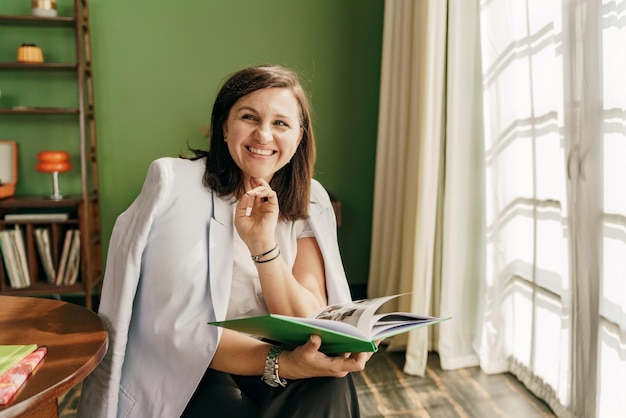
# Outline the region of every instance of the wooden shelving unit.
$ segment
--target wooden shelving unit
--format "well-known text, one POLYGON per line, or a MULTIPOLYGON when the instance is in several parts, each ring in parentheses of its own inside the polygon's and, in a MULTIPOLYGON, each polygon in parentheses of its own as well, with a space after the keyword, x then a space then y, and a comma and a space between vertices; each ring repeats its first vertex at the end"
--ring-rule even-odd
MULTIPOLYGON (((0 258, 0 294, 11 295, 49 295, 79 293, 85 295, 85 307, 92 309, 92 295, 102 281, 102 265, 99 204, 99 184, 97 160, 96 135, 91 51, 90 46, 89 20, 87 0, 74 0, 74 17, 48 17, 0 15, 0 25, 26 27, 62 27, 73 28, 76 47, 76 63, 57 63, 25 64, 13 62, 0 62, 0 70, 36 72, 45 77, 46 73, 63 71, 75 73, 78 95, 75 108, 24 106, 0 108, 0 122, 4 117, 27 118, 31 115, 76 115, 78 119, 76 123, 79 134, 81 192, 75 196, 65 196, 57 201, 44 196, 16 196, 0 200, 0 230, 18 227, 23 230, 31 283, 29 287, 16 289, 11 286, 2 258, 0 258), (51 233, 51 249, 54 267, 58 266, 65 230, 70 229, 79 229, 81 246, 79 278, 74 285, 56 285, 47 282, 36 244, 34 230, 40 227, 49 228, 51 233), (5 221, 5 214, 38 213, 69 213, 69 219, 61 221, 39 220, 5 221)), ((30 138, 15 138, 19 142, 33 140, 30 138)), ((46 123, 39 119, 36 123, 46 123)))

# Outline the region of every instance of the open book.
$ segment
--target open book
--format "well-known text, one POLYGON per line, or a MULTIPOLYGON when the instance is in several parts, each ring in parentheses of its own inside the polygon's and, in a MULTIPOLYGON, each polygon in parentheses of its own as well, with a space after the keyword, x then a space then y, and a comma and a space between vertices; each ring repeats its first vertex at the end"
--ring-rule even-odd
POLYGON ((358 300, 341 304, 330 305, 315 313, 309 318, 294 317, 274 314, 211 322, 209 324, 239 331, 264 340, 292 347, 304 344, 312 334, 320 335, 322 342, 321 351, 328 354, 351 352, 374 352, 378 350, 377 341, 421 327, 438 323, 451 318, 440 318, 402 312, 375 314, 385 302, 404 294, 390 296, 370 299, 358 300))

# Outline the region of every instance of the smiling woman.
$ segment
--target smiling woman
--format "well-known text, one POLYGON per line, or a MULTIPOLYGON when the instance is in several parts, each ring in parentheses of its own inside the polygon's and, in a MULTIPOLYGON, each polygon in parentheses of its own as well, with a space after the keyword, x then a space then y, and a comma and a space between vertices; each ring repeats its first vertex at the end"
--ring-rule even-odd
POLYGON ((356 391, 350 372, 362 370, 372 353, 360 353, 328 357, 318 350, 322 342, 317 335, 301 346, 289 351, 229 330, 211 328, 206 322, 270 313, 304 317, 328 304, 350 301, 351 297, 339 251, 335 216, 328 192, 312 177, 315 158, 315 145, 308 101, 295 73, 278 65, 263 65, 243 69, 226 80, 216 98, 212 111, 209 150, 194 149, 190 157, 157 159, 151 164, 143 189, 130 208, 118 218, 111 237, 99 313, 111 327, 112 345, 103 363, 84 384, 78 416, 187 417, 205 416, 207 409, 218 415, 253 416, 360 417, 356 391))

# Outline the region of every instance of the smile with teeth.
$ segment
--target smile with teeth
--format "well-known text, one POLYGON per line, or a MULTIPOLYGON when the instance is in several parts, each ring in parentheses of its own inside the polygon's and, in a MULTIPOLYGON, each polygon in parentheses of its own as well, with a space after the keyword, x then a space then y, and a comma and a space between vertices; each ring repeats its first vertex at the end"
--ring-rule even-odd
POLYGON ((276 152, 272 150, 263 150, 250 147, 247 147, 247 150, 255 154, 265 156, 270 156, 274 154, 276 152))

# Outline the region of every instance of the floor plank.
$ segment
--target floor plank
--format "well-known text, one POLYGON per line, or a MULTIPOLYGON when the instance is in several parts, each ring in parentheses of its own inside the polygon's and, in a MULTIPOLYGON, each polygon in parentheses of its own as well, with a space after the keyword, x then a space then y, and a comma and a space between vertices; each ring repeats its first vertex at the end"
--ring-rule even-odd
POLYGON ((497 417, 527 418, 555 416, 544 402, 536 398, 511 374, 488 375, 482 372, 479 367, 448 371, 442 371, 436 352, 429 355, 425 377, 405 375, 402 371, 404 360, 404 352, 388 352, 380 351, 371 358, 363 372, 354 375, 361 406, 363 418, 393 418, 426 417, 447 418, 497 417))

